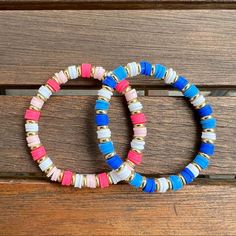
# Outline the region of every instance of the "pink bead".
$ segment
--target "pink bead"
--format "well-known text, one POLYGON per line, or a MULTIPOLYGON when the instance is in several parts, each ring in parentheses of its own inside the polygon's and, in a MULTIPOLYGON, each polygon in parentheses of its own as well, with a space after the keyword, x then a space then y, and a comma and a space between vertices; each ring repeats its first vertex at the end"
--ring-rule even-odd
POLYGON ((33 136, 28 136, 26 139, 29 147, 34 146, 38 144, 40 144, 40 140, 38 135, 31 135, 33 136))
POLYGON ((137 93, 135 89, 133 89, 131 90, 125 94, 126 100, 129 101, 137 98, 137 93))
POLYGON ((29 109, 27 109, 25 113, 25 117, 23 117, 27 120, 31 120, 38 121, 40 117, 40 112, 35 110, 29 109))
POLYGON ((63 84, 67 82, 68 80, 68 79, 64 73, 65 72, 61 71, 60 72, 55 74, 60 83, 63 84))
POLYGON ((129 86, 129 82, 128 81, 124 79, 125 80, 123 80, 115 86, 115 89, 120 93, 121 93, 129 86))
POLYGON ((81 66, 81 74, 82 78, 90 78, 91 76, 92 65, 90 64, 83 63, 81 66))
POLYGON ((101 188, 105 188, 109 186, 109 181, 108 177, 106 173, 102 173, 98 175, 98 177, 100 185, 101 188))
POLYGON ((53 174, 57 169, 57 167, 55 166, 48 172, 47 176, 48 178, 52 176, 53 174))
POLYGON ((128 154, 128 159, 132 162, 137 165, 141 163, 142 159, 142 155, 140 152, 140 154, 132 150, 130 150, 128 154))
POLYGON ((51 79, 50 78, 47 82, 47 83, 53 90, 55 92, 59 90, 60 90, 60 86, 55 80, 51 79))
POLYGON ((30 104, 38 108, 39 109, 41 109, 44 103, 45 102, 41 99, 37 97, 33 97, 31 100, 30 104))
POLYGON ((58 181, 59 177, 61 173, 61 170, 57 168, 56 169, 53 173, 51 179, 53 181, 58 181))
POLYGON ((31 151, 31 156, 32 154, 33 160, 34 160, 36 161, 40 159, 46 155, 46 151, 44 147, 45 146, 41 146, 31 151))
POLYGON ((87 187, 92 188, 96 188, 96 180, 95 175, 91 174, 88 174, 86 175, 87 187))
POLYGON ((96 67, 95 69, 94 78, 100 80, 101 80, 105 72, 105 69, 102 67, 96 67))
POLYGON ((64 171, 64 174, 63 175, 61 184, 67 186, 71 185, 72 181, 73 172, 69 171, 64 171))
POLYGON ((145 137, 147 134, 147 128, 145 127, 143 128, 133 128, 134 133, 134 137, 135 136, 145 137))
POLYGON ((135 114, 131 115, 131 119, 133 124, 143 124, 147 121, 145 115, 142 113, 137 113, 139 114, 135 114))

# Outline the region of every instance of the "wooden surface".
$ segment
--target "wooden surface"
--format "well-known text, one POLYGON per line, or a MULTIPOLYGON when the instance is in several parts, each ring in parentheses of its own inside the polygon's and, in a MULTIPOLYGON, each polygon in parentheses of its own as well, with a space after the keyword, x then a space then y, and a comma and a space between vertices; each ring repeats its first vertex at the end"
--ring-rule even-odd
MULTIPOLYGON (((164 0, 137 0, 133 1, 113 0, 70 0, 22 0, 18 1, 0 0, 0 96, 0 119, 1 123, 0 154, 0 236, 33 235, 144 235, 187 236, 191 235, 236 236, 236 150, 235 146, 236 126, 236 97, 223 95, 236 95, 236 81, 235 75, 236 61, 236 27, 235 0, 180 0, 176 1, 164 0), (207 100, 212 104, 218 121, 216 153, 208 169, 193 183, 177 193, 172 192, 151 195, 142 193, 125 184, 120 184, 105 190, 63 188, 57 184, 50 183, 41 173, 31 159, 25 142, 23 117, 25 108, 29 105, 31 90, 39 87, 52 74, 68 65, 86 62, 112 69, 118 65, 143 59, 171 66, 197 85, 208 94, 207 100), (18 93, 25 96, 11 96, 18 93)), ((149 176, 164 176, 178 172, 193 159, 200 140, 200 132, 196 116, 187 102, 181 97, 167 96, 174 93, 164 83, 153 79, 140 77, 130 80, 132 85, 144 92, 144 96, 140 97, 148 118, 148 136, 142 165, 136 169, 149 176)), ((93 90, 101 87, 95 80, 79 80, 71 81, 64 87, 69 95, 78 91, 76 96, 55 96, 45 105, 40 122, 40 136, 51 157, 58 166, 83 173, 104 171, 108 169, 97 147, 94 122, 94 103, 97 97, 91 96, 93 90), (90 96, 82 96, 85 88, 90 96)), ((110 113, 113 139, 118 153, 124 158, 128 150, 132 134, 127 108, 122 97, 113 97, 110 113)))

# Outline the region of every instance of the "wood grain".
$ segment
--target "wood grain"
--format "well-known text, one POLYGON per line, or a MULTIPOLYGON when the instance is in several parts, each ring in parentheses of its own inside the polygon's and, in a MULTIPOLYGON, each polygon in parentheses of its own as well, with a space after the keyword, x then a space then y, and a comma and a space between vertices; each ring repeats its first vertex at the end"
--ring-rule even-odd
POLYGON ((211 236, 236 235, 236 182, 214 182, 205 185, 198 180, 197 183, 188 186, 183 190, 176 193, 171 192, 164 194, 152 194, 152 195, 141 193, 127 185, 113 186, 108 190, 85 190, 81 191, 70 188, 61 187, 54 184, 48 184, 44 182, 0 182, 0 234, 9 236, 14 235, 101 235, 163 235, 168 236, 179 235, 183 236, 196 235, 213 235, 211 236))
MULTIPOLYGON (((99 152, 97 146, 94 118, 94 108, 95 97, 63 96, 54 96, 45 106, 42 113, 40 132, 41 140, 48 150, 48 154, 59 167, 68 168, 84 173, 89 172, 95 172, 107 169, 102 156, 99 152)), ((181 170, 186 164, 194 158, 200 139, 200 135, 193 111, 188 104, 183 98, 163 97, 139 97, 144 106, 144 111, 148 118, 148 136, 146 140, 146 149, 144 153, 143 163, 138 169, 141 173, 156 175, 174 173, 181 170)), ((22 97, 0 96, 1 111, 0 115, 2 139, 0 143, 0 172, 17 173, 28 173, 40 175, 41 173, 29 155, 25 140, 23 114, 30 101, 30 97, 22 97)), ((236 161, 235 156, 236 152, 234 139, 236 134, 235 106, 236 102, 236 97, 208 97, 209 102, 213 105, 218 122, 217 134, 216 153, 209 168, 203 174, 211 174, 236 175, 236 161)), ((132 137, 131 132, 132 131, 130 122, 128 118, 128 110, 125 106, 123 98, 119 97, 113 97, 110 113, 111 127, 114 143, 117 151, 124 159, 129 147, 129 143, 132 137)))
MULTIPOLYGON (((0 26, 2 34, 0 34, 0 50, 1 54, 0 67, 0 87, 38 86, 43 83, 47 77, 60 69, 72 64, 87 62, 97 65, 102 65, 109 70, 119 65, 132 61, 148 60, 154 63, 162 63, 172 67, 198 85, 207 86, 236 87, 235 73, 236 61, 234 57, 236 53, 235 35, 236 31, 236 15, 234 11, 224 10, 182 10, 170 11, 166 10, 160 11, 156 10, 118 11, 0 11, 0 26)), ((141 79, 134 78, 131 83, 141 86, 165 86, 154 79, 141 79)), ((95 86, 96 82, 89 80, 72 81, 68 86, 95 86)))

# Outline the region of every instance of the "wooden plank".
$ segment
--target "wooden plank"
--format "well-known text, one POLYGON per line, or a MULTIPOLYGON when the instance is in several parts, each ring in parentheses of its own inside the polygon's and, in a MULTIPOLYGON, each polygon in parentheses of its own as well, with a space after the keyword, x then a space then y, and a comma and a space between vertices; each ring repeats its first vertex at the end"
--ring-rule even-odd
MULTIPOLYGON (((222 10, 209 11, 205 10, 177 10, 171 12, 167 10, 160 11, 154 10, 145 11, 140 10, 134 11, 100 11, 0 11, 0 29, 5 33, 0 35, 0 49, 1 53, 0 68, 0 87, 21 86, 37 86, 43 83, 47 77, 62 68, 75 63, 89 62, 95 65, 102 65, 109 70, 119 65, 132 61, 148 60, 154 63, 162 63, 172 67, 195 83, 202 86, 213 86, 236 87, 235 72, 236 62, 234 58, 236 51, 235 39, 236 35, 236 15, 234 11, 222 10)), ((131 80, 133 84, 141 86, 163 86, 164 84, 154 79, 136 79, 131 80)), ((95 86, 96 82, 88 80, 72 81, 69 86, 95 86)))
POLYGON ((57 10, 61 9, 74 10, 88 10, 86 9, 94 10, 98 10, 100 9, 105 10, 117 9, 121 10, 122 9, 126 10, 130 9, 134 10, 141 9, 236 9, 235 0, 179 0, 171 1, 173 0, 132 0, 128 1, 122 0, 101 0, 103 1, 95 0, 71 0, 67 1, 63 0, 41 0, 40 2, 37 0, 17 0, 19 1, 11 0, 0 0, 0 10, 57 10))
MULTIPOLYGON (((96 137, 96 128, 94 122, 94 108, 95 97, 62 96, 58 97, 54 96, 45 106, 40 123, 40 131, 41 140, 48 150, 48 155, 53 159, 57 166, 65 168, 69 168, 82 173, 92 172, 96 172, 108 169, 102 156, 98 151, 96 137)), ((194 113, 188 104, 183 98, 163 97, 140 97, 140 101, 143 103, 145 112, 149 121, 147 125, 148 129, 148 135, 146 141, 146 148, 143 159, 143 164, 137 169, 142 173, 156 175, 174 173, 179 171, 190 161, 194 158, 200 138, 200 133, 196 124, 194 113)), ((0 96, 1 111, 0 115, 2 140, 0 144, 1 155, 0 156, 0 172, 40 174, 39 169, 31 159, 25 142, 23 114, 30 101, 30 97, 22 97, 0 96)), ((213 105, 218 121, 216 154, 212 161, 210 166, 203 174, 209 174, 236 175, 235 142, 236 129, 235 111, 236 97, 208 97, 209 102, 213 105)), ((119 97, 113 97, 110 113, 110 126, 113 136, 113 140, 117 151, 124 159, 129 147, 129 143, 132 137, 131 132, 132 131, 130 122, 128 118, 128 112, 124 105, 124 100, 119 97)))
POLYGON ((205 185, 201 184, 193 184, 176 193, 171 192, 163 194, 145 194, 126 185, 113 186, 108 190, 91 190, 85 189, 82 191, 71 188, 60 187, 55 184, 51 184, 35 182, 30 183, 18 182, 0 182, 0 234, 5 235, 113 235, 161 235, 179 235, 183 236, 196 235, 210 235, 214 236, 223 235, 236 235, 236 182, 213 182, 205 185))

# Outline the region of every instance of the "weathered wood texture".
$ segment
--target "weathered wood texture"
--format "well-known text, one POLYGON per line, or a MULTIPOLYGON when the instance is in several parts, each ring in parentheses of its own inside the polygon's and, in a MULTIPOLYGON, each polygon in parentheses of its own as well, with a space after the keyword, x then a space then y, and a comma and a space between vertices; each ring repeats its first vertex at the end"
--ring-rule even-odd
POLYGON ((201 184, 199 179, 196 183, 188 186, 183 190, 176 193, 171 192, 163 194, 148 195, 135 190, 127 185, 115 186, 111 187, 109 191, 98 190, 84 190, 80 191, 72 188, 64 188, 51 184, 37 182, 27 183, 22 182, 18 183, 13 181, 0 183, 0 217, 1 221, 0 234, 9 236, 14 235, 101 235, 161 235, 165 236, 182 235, 205 235, 219 236, 226 235, 235 235, 236 229, 236 182, 211 182, 206 185, 201 184))
MULTIPOLYGON (((96 128, 94 122, 94 110, 93 108, 96 97, 59 96, 61 97, 53 97, 44 107, 40 124, 40 133, 41 139, 47 149, 49 154, 58 166, 65 168, 71 168, 75 171, 77 170, 84 173, 89 172, 95 172, 107 169, 102 156, 98 151, 96 137, 96 128)), ((167 174, 179 171, 194 157, 200 138, 200 133, 192 110, 186 101, 182 98, 158 97, 139 97, 144 106, 144 111, 148 118, 148 136, 146 140, 146 149, 144 153, 143 163, 138 169, 140 172, 148 174, 167 174)), ((24 122, 23 118, 24 112, 30 101, 30 97, 22 97, 0 96, 1 111, 0 115, 2 139, 0 143, 0 172, 33 173, 40 173, 40 171, 32 160, 27 151, 24 132, 24 122)), ((236 175, 235 142, 236 128, 235 111, 236 97, 209 97, 208 99, 214 108, 218 122, 218 139, 216 145, 216 154, 212 161, 211 166, 202 174, 232 174, 236 175)), ((132 131, 130 122, 128 118, 128 110, 121 97, 113 97, 110 113, 110 121, 113 138, 117 151, 123 158, 128 150, 132 135, 132 131)))
MULTIPOLYGON (((236 15, 234 11, 226 10, 179 10, 174 11, 162 10, 144 11, 140 10, 134 11, 98 11, 0 11, 0 18, 0 50, 1 54, 0 65, 0 87, 41 85, 47 77, 62 68, 75 63, 89 62, 95 65, 102 65, 108 69, 112 69, 116 66, 132 61, 149 60, 154 63, 162 63, 172 67, 195 83, 202 86, 219 86, 236 87, 235 72, 236 62, 235 58, 236 50, 235 40, 236 34, 236 15)), ((154 79, 149 79, 147 84, 146 79, 133 79, 132 84, 149 86, 162 84, 154 79)), ((95 85, 97 83, 89 80, 73 81, 68 85, 85 86, 95 85)))

